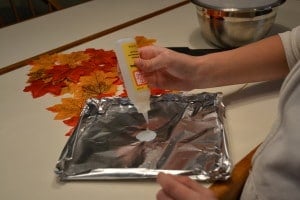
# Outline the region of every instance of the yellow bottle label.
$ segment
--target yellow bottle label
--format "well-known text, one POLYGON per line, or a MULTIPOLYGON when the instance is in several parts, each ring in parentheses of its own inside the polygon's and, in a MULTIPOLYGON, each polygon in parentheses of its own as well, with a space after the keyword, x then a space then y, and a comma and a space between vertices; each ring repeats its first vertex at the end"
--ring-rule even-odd
POLYGON ((122 49, 124 53, 126 56, 126 62, 129 72, 130 72, 131 80, 133 80, 134 86, 136 90, 139 90, 148 89, 147 82, 140 71, 139 70, 134 63, 134 59, 139 58, 138 48, 136 44, 137 43, 131 42, 133 43, 125 43, 122 45, 122 49))

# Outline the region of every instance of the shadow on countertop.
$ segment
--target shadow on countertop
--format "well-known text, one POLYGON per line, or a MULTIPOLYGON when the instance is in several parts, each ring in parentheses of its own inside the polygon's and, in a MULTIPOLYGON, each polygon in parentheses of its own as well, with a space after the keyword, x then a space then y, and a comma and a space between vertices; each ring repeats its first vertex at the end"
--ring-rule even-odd
POLYGON ((265 98, 263 97, 270 96, 279 95, 279 92, 282 84, 284 80, 280 80, 263 82, 252 85, 246 84, 240 89, 239 90, 232 93, 228 94, 223 97, 223 101, 224 105, 229 106, 238 103, 243 103, 243 104, 254 99, 265 98))

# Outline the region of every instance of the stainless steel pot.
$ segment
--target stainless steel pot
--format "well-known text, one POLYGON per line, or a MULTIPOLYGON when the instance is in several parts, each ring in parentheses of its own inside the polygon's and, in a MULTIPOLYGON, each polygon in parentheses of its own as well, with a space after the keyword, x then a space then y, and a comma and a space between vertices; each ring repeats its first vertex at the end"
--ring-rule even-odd
MULTIPOLYGON (((201 32, 204 38, 211 43, 219 47, 224 47, 228 48, 237 47, 262 39, 268 33, 272 26, 274 22, 276 17, 277 11, 279 5, 284 2, 283 0, 271 5, 265 6, 256 7, 252 5, 248 7, 246 5, 238 6, 238 3, 242 3, 243 1, 236 1, 237 6, 235 8, 231 3, 230 6, 224 7, 214 5, 210 6, 207 4, 203 4, 201 0, 192 0, 193 3, 196 4, 197 15, 200 26, 201 32)), ((218 2, 215 0, 214 3, 218 2)), ((233 1, 229 1, 232 3, 233 1)))

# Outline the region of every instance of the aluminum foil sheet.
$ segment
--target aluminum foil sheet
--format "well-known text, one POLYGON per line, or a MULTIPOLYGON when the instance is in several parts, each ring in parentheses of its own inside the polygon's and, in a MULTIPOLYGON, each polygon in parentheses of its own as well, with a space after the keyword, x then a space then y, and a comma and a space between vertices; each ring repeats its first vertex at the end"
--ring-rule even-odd
POLYGON ((230 177, 231 167, 231 162, 228 151, 227 138, 224 126, 225 112, 221 93, 202 93, 189 95, 181 94, 166 94, 158 96, 150 96, 151 108, 148 113, 149 117, 148 127, 144 117, 131 103, 128 98, 113 98, 89 99, 83 109, 79 123, 74 132, 67 142, 58 160, 55 171, 61 180, 94 180, 117 179, 137 179, 154 178, 159 172, 186 175, 194 179, 204 181, 225 180, 230 177), (148 128, 156 133, 150 141, 137 136, 148 128))

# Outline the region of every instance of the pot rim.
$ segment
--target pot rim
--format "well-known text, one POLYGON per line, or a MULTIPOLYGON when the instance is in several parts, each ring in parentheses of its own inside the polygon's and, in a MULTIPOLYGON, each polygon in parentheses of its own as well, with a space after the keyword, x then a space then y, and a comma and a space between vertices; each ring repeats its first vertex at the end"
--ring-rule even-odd
POLYGON ((270 10, 275 7, 277 7, 283 4, 286 0, 278 0, 270 4, 263 6, 255 6, 247 8, 245 7, 224 7, 217 5, 208 4, 200 0, 191 0, 191 2, 197 6, 199 6, 208 9, 213 9, 218 11, 229 12, 253 12, 270 10))

